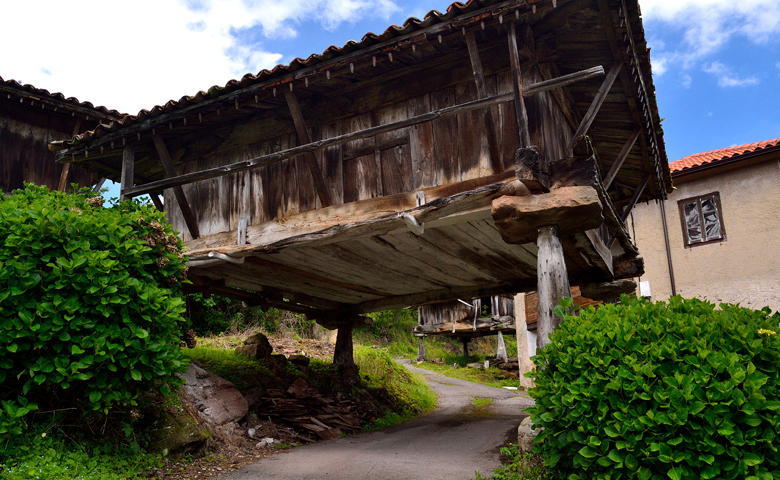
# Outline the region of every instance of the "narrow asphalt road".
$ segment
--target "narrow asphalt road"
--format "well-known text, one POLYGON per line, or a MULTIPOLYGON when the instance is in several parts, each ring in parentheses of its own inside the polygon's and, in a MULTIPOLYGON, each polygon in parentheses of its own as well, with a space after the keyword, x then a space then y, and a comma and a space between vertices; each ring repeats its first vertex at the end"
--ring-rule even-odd
POLYGON ((318 480, 327 479, 350 480, 474 480, 476 471, 486 475, 500 464, 498 448, 513 436, 523 416, 522 410, 533 403, 525 394, 446 377, 405 363, 407 368, 423 375, 438 396, 438 406, 433 412, 415 420, 381 431, 316 443, 275 455, 220 478, 220 480, 318 480), (486 397, 494 400, 488 408, 475 409, 471 403, 474 397, 486 397))

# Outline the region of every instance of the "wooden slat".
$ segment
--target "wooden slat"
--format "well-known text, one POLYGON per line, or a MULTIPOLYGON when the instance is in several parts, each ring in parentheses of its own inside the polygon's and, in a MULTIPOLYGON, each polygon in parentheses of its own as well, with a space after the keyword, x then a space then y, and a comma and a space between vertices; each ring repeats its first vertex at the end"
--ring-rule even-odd
POLYGON ((619 62, 613 65, 602 83, 588 109, 580 123, 578 128, 572 138, 572 147, 577 143, 582 136, 586 135, 590 128, 606 98, 623 66, 623 64, 619 62))
MULTIPOLYGON (((473 31, 466 31, 465 36, 468 51, 478 95, 480 99, 488 98, 487 88, 485 82, 485 77, 483 68, 479 53, 479 48, 473 31)), ((490 109, 486 109, 483 118, 488 144, 491 164, 494 172, 500 172, 504 170, 504 164, 500 154, 495 123, 492 113, 490 109)))
MULTIPOLYGON (((313 152, 306 152, 304 155, 307 166, 315 187, 318 196, 323 206, 330 206, 332 202, 321 171, 319 167, 317 158, 321 153, 321 149, 313 152)), ((306 126, 306 123, 297 98, 292 91, 285 89, 285 98, 292 117, 298 140, 299 145, 312 143, 306 126)))
MULTIPOLYGON (((174 186, 173 191, 183 217, 192 238, 197 238, 200 236, 197 221, 184 192, 181 186, 174 186)), ((176 171, 169 152, 163 140, 159 135, 154 135, 153 140, 160 161, 163 166, 165 172, 168 177, 176 177, 176 171)))

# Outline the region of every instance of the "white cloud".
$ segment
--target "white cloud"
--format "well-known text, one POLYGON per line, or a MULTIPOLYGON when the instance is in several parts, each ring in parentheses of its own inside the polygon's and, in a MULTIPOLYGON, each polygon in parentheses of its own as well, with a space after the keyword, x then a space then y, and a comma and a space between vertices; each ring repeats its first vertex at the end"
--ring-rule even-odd
POLYGON ((301 21, 314 21, 326 29, 333 29, 345 22, 355 22, 368 15, 386 17, 398 9, 392 0, 137 0, 130 2, 109 2, 102 0, 27 0, 23 2, 3 2, 0 26, 0 76, 15 79, 130 113, 216 85, 223 85, 230 79, 273 66, 284 57, 269 44, 271 39, 296 37, 301 21), (260 46, 240 44, 235 31, 256 28, 264 41, 260 46))
POLYGON ((719 87, 737 87, 742 86, 755 85, 759 83, 759 79, 753 76, 745 77, 738 76, 732 72, 730 68, 720 62, 716 61, 705 66, 703 70, 707 73, 711 74, 717 78, 719 87))
POLYGON ((693 79, 691 75, 686 73, 684 73, 681 78, 681 83, 683 87, 687 89, 688 88, 692 85, 693 79))
POLYGON ((657 42, 650 42, 655 50, 653 57, 654 72, 661 75, 673 65, 687 69, 695 67, 704 59, 718 52, 724 45, 735 37, 742 37, 756 44, 766 44, 780 37, 780 1, 776 0, 640 0, 643 17, 651 26, 656 21, 681 33, 681 42, 673 46, 657 42), (661 68, 656 68, 660 62, 661 68))

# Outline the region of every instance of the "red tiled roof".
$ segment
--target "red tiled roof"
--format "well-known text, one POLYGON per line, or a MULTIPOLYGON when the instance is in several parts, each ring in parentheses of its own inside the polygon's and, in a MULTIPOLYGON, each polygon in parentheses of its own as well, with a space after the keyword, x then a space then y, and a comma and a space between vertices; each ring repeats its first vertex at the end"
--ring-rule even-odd
POLYGON ((780 147, 780 137, 775 139, 767 140, 743 145, 724 148, 690 155, 669 164, 670 171, 675 175, 685 173, 689 170, 694 168, 717 163, 747 154, 758 152, 765 149, 773 147, 780 147))
POLYGON ((13 95, 26 94, 33 98, 37 97, 37 101, 49 101, 65 109, 69 107, 76 107, 80 110, 91 110, 96 118, 100 119, 117 120, 128 115, 103 106, 95 106, 89 102, 79 100, 73 97, 65 97, 62 93, 54 92, 39 88, 29 84, 25 84, 13 79, 3 79, 0 75, 0 91, 9 96, 13 95))

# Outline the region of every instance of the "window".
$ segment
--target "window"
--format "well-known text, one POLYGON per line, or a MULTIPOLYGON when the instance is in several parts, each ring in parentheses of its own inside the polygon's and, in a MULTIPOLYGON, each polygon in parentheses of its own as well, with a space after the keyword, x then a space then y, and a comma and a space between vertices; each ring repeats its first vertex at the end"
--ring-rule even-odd
POLYGON ((726 238, 720 201, 718 192, 682 200, 678 202, 684 239, 686 247, 722 241, 726 238))

